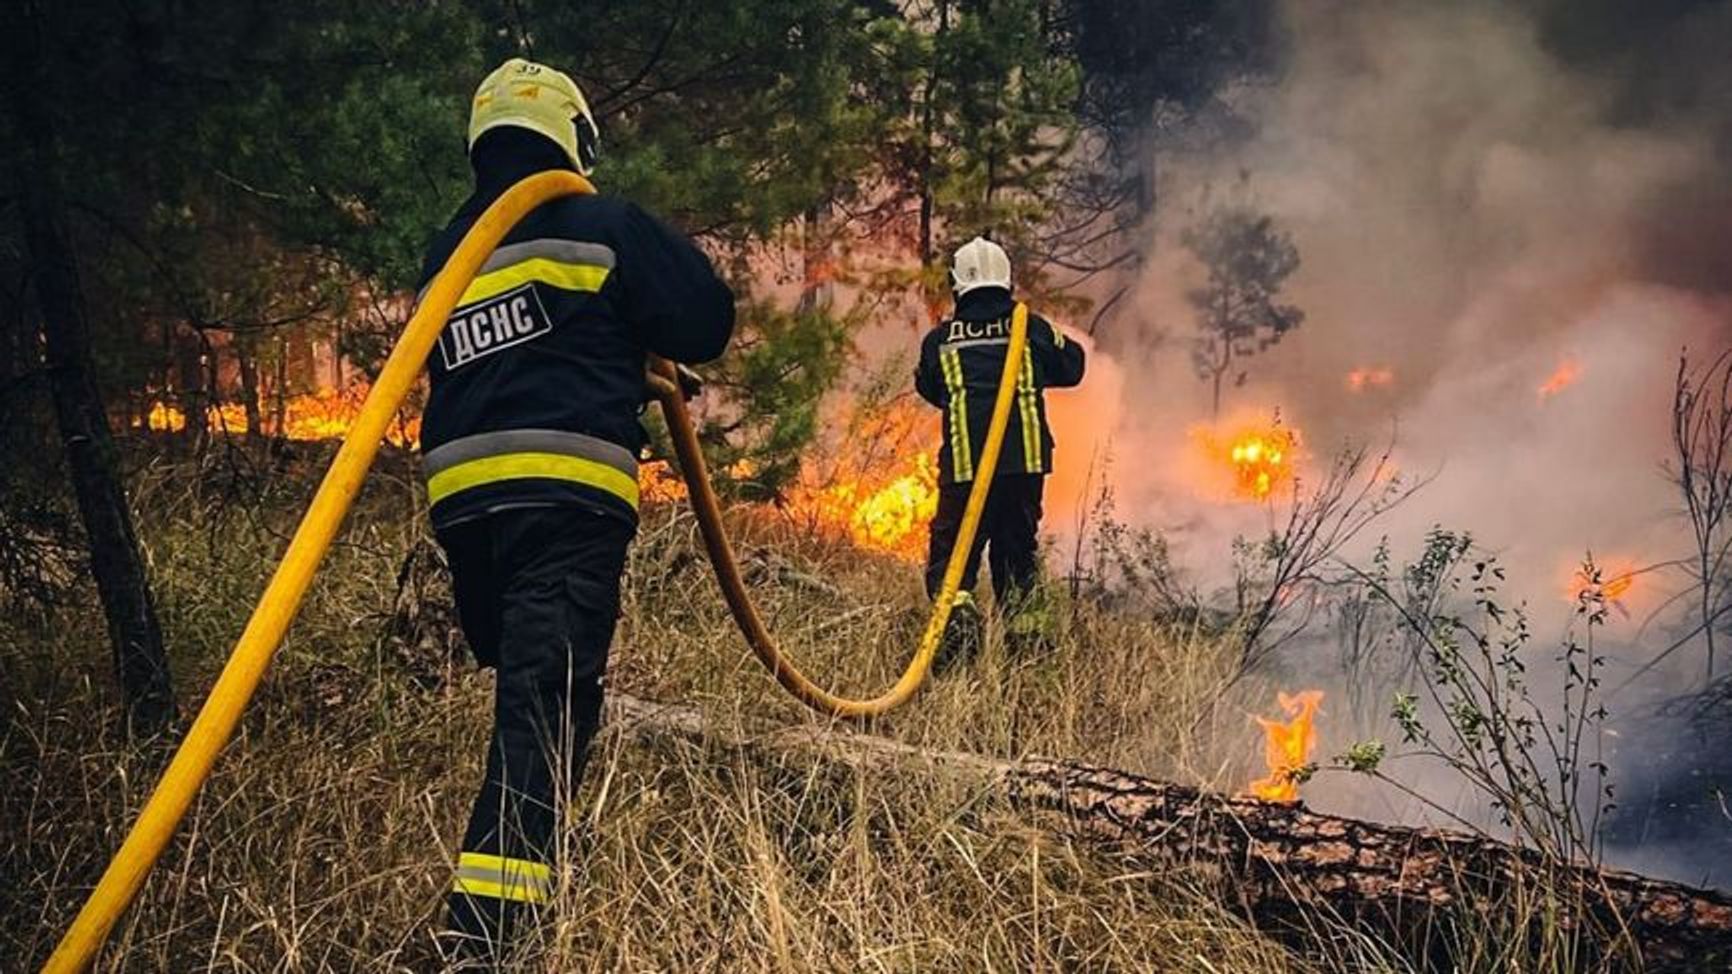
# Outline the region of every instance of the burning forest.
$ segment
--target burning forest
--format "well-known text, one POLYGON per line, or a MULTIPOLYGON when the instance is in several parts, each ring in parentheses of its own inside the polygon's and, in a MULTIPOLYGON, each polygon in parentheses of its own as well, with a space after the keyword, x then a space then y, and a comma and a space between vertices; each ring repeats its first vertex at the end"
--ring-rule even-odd
POLYGON ((166 9, 100 1, 22 7, 6 42, 0 175, 0 555, 0 956, 43 970, 325 969, 1056 969, 1290 971, 1688 971, 1732 968, 1732 103, 1732 3, 958 0, 271 7, 198 1, 166 9))

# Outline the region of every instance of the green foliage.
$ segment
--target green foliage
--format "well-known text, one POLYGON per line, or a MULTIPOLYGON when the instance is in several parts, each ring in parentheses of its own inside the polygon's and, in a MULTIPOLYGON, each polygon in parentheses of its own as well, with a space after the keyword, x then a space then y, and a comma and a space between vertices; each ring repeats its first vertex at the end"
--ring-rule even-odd
POLYGON ((767 302, 753 302, 740 308, 741 336, 733 353, 706 372, 706 408, 700 429, 711 471, 721 489, 745 499, 761 500, 777 498, 798 478, 803 450, 818 431, 820 401, 834 387, 844 365, 850 335, 859 321, 839 317, 826 307, 786 312, 767 302))
POLYGON ((1012 248, 1027 240, 1048 215, 1048 196, 1075 137, 1077 126, 1073 108, 1080 81, 1075 63, 1056 51, 1043 22, 1044 4, 1035 0, 959 3, 956 23, 934 40, 937 79, 933 96, 943 126, 934 189, 943 221, 959 241, 985 230, 1012 248))
MULTIPOLYGON (((568 69, 587 92, 603 129, 599 186, 634 199, 700 237, 726 266, 746 304, 747 356, 761 359, 770 333, 787 342, 770 365, 731 361, 724 369, 744 380, 776 381, 797 354, 843 356, 843 340, 795 341, 793 334, 835 328, 790 328, 762 314, 771 293, 755 285, 764 251, 785 246, 794 227, 817 266, 839 266, 833 280, 943 296, 938 242, 988 232, 1012 249, 1037 300, 1056 301, 1033 261, 1076 160, 1084 79, 1068 5, 1047 0, 749 0, 737 3, 467 0, 456 3, 331 0, 292 4, 195 0, 173 4, 89 0, 58 5, 41 19, 49 57, 78 67, 78 84, 42 93, 63 134, 57 164, 75 176, 80 196, 73 218, 103 385, 145 403, 169 390, 204 398, 233 396, 234 366, 273 377, 285 362, 284 328, 332 340, 369 367, 401 325, 405 304, 383 300, 416 284, 425 240, 469 190, 462 129, 471 88, 490 65, 522 53, 568 69), (848 249, 860 244, 891 271, 850 278, 848 249)), ((794 390, 728 388, 743 423, 728 435, 740 455, 799 449, 816 380, 841 374, 839 361, 802 361, 794 390)))
POLYGON ((1383 742, 1374 740, 1353 743, 1349 746, 1338 759, 1341 765, 1350 771, 1369 774, 1376 771, 1386 755, 1387 749, 1383 742))
MULTIPOLYGON (((1438 529, 1429 534, 1424 554, 1405 574, 1419 583, 1404 598, 1368 573, 1357 573, 1354 582, 1385 603, 1412 641, 1404 644, 1419 653, 1418 688, 1394 693, 1390 716, 1413 756, 1426 756, 1454 770, 1485 800, 1516 840, 1560 861, 1598 856, 1598 825, 1613 796, 1598 749, 1608 713, 1598 698, 1605 658, 1595 647, 1595 633, 1606 621, 1607 602, 1591 559, 1583 565, 1582 577, 1589 580, 1578 598, 1575 626, 1554 658, 1558 692, 1543 695, 1530 684, 1529 669, 1534 661, 1525 608, 1505 605, 1500 595, 1505 573, 1495 558, 1479 551, 1467 536, 1438 529), (1421 601, 1410 598, 1414 591, 1428 593, 1421 601)), ((1335 765, 1400 785, 1379 769, 1384 745, 1373 740, 1356 745, 1335 758, 1335 765)), ((1454 819, 1455 813, 1434 804, 1435 809, 1454 819)))

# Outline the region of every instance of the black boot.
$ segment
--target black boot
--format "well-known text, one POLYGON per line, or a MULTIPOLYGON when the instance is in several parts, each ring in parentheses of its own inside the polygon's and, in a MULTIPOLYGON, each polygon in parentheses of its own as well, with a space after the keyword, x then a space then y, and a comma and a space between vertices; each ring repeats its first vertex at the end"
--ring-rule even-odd
POLYGON ((933 664, 933 673, 941 675, 956 667, 970 664, 984 642, 984 619, 970 592, 958 592, 933 664))

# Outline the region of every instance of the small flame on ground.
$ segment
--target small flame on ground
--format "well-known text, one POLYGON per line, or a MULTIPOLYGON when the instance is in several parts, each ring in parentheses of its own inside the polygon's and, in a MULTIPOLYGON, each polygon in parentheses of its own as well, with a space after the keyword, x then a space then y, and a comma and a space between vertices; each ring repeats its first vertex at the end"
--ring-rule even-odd
POLYGON ((641 502, 663 504, 684 501, 690 496, 685 483, 669 463, 645 463, 640 465, 638 477, 641 502))
POLYGON ((1229 472, 1231 493, 1237 499, 1259 503, 1292 480, 1299 443, 1299 433, 1277 421, 1260 426, 1238 428, 1230 431, 1206 430, 1192 433, 1215 465, 1229 472))
POLYGON ((1357 393, 1362 392, 1369 388, 1386 388, 1393 384, 1395 377, 1391 369, 1379 367, 1364 367, 1351 370, 1346 377, 1346 385, 1349 391, 1357 393))
MULTIPOLYGON (((282 428, 276 431, 275 404, 263 404, 262 411, 266 432, 293 441, 314 441, 340 438, 346 434, 359 414, 370 389, 365 383, 342 389, 327 389, 286 398, 282 404, 282 428)), ((243 435, 249 431, 249 424, 245 408, 237 403, 223 403, 206 410, 205 426, 211 433, 243 435)), ((186 429, 189 419, 179 406, 159 400, 153 403, 140 426, 155 432, 178 432, 186 429)), ((419 442, 420 416, 398 416, 388 428, 387 439, 397 446, 411 446, 419 442)))
POLYGON ((1256 717, 1265 734, 1265 759, 1268 775, 1248 785, 1248 794, 1266 801, 1293 802, 1299 798, 1299 778, 1309 766, 1316 743, 1314 717, 1323 697, 1322 691, 1308 690, 1293 694, 1278 692, 1277 703, 1288 719, 1284 721, 1256 717))
POLYGON ((1585 370, 1575 358, 1571 357, 1563 360, 1538 389, 1539 399, 1543 401, 1556 395, 1577 382, 1585 370))

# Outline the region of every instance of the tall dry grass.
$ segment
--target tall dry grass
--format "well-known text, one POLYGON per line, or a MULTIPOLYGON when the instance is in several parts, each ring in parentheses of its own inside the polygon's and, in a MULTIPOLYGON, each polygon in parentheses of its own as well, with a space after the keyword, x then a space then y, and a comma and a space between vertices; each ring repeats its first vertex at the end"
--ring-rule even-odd
MULTIPOLYGON (((1320 917, 1310 937, 1280 945, 1250 929, 1198 879, 1057 835, 995 797, 944 779, 851 771, 691 743, 603 733, 569 835, 574 855, 550 920, 522 959, 526 970, 921 971, 1034 970, 1253 972, 1405 969, 1389 950, 1320 917)), ((489 679, 462 661, 417 674, 381 643, 401 561, 421 532, 420 494, 404 470, 373 479, 243 725, 98 967, 132 971, 437 970, 433 941, 466 808, 479 777, 491 703, 489 679)), ((1047 753, 1225 788, 1243 780, 1256 747, 1243 710, 1219 699, 1232 654, 1205 634, 1071 605, 1058 649, 1035 658, 1009 657, 995 636, 975 667, 940 679, 874 730, 919 744, 1002 755, 1047 753)), ((87 592, 54 611, 10 611, 0 623, 0 780, 0 967, 25 969, 45 957, 150 789, 163 754, 118 741, 102 623, 87 592)), ((191 711, 240 628, 311 485, 280 470, 256 477, 162 465, 142 473, 134 493, 183 703, 191 711)), ((651 510, 633 555, 610 683, 641 697, 697 703, 720 727, 767 719, 814 721, 766 678, 730 626, 687 515, 651 510)), ((740 518, 748 561, 773 627, 810 671, 847 689, 871 689, 894 677, 919 630, 926 607, 911 567, 799 534, 762 513, 740 518)))

